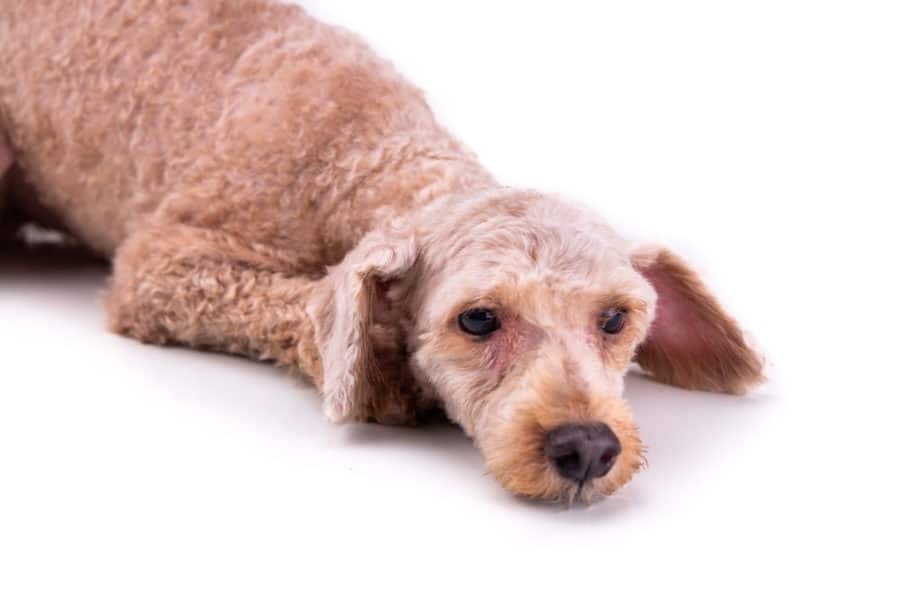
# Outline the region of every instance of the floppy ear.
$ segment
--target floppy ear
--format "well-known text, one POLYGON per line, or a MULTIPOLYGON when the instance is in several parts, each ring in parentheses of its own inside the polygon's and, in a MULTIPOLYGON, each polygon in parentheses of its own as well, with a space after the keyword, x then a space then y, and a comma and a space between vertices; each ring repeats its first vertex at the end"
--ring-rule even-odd
POLYGON ((407 288, 417 254, 416 242, 413 236, 396 232, 383 233, 375 231, 368 234, 321 282, 322 289, 309 301, 308 314, 314 324, 316 348, 320 358, 322 372, 319 385, 323 399, 323 409, 326 416, 336 422, 373 420, 383 423, 408 423, 414 420, 413 382, 406 357, 403 312, 397 293, 407 288))
POLYGON ((632 264, 654 288, 657 294, 655 317, 646 338, 637 350, 636 361, 656 379, 669 384, 690 389, 740 394, 763 380, 763 360, 747 343, 739 326, 707 289, 697 274, 679 257, 669 250, 658 247, 646 247, 633 252, 632 264))

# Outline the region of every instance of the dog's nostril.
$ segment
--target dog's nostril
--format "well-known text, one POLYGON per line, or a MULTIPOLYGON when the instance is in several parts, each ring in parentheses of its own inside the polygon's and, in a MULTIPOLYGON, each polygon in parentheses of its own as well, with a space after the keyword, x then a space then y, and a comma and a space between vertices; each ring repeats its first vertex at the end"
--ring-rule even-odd
POLYGON ((620 442, 611 429, 604 423, 590 423, 588 424, 566 424, 558 427, 547 433, 545 441, 545 453, 559 474, 564 478, 579 482, 603 476, 611 469, 621 450, 620 442))
POLYGON ((570 452, 552 456, 553 463, 560 474, 574 478, 584 477, 585 462, 577 451, 568 451, 570 452))

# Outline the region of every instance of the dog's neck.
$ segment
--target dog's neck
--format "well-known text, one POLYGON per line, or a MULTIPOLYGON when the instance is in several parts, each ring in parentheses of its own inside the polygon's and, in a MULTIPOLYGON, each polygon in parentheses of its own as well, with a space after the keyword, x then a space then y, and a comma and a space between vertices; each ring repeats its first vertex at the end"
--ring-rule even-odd
POLYGON ((329 245, 324 261, 336 264, 370 229, 379 228, 400 217, 412 216, 429 205, 450 196, 463 198, 467 195, 498 186, 497 182, 481 165, 473 154, 437 125, 396 134, 383 139, 373 148, 358 155, 330 163, 330 169, 318 175, 345 178, 331 183, 318 182, 309 200, 318 206, 318 224, 324 225, 324 236, 329 245), (350 173, 342 173, 345 166, 350 169, 350 173))

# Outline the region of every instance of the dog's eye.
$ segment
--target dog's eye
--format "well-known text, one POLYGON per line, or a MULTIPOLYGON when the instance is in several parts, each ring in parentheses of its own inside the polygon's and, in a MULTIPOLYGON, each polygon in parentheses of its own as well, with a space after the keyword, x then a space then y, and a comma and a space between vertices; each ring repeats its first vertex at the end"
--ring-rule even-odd
POLYGON ((625 311, 618 309, 609 309, 603 313, 601 321, 601 329, 608 334, 616 334, 622 331, 626 323, 626 315, 625 311))
POLYGON ((482 308, 474 308, 461 313, 458 318, 458 322, 461 329, 469 334, 482 337, 487 335, 500 328, 500 322, 496 315, 491 310, 482 308))

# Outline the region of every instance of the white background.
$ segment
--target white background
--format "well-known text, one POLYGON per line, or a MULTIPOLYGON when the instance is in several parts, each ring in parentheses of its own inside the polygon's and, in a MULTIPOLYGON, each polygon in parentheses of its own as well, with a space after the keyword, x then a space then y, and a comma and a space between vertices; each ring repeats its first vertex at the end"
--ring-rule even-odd
POLYGON ((106 333, 98 300, 107 273, 102 266, 66 258, 2 256, 0 277, 0 613, 148 614, 389 612, 519 614, 530 610, 583 613, 922 613, 921 398, 920 210, 924 202, 924 21, 919 3, 842 1, 541 3, 341 2, 308 2, 319 15, 357 30, 428 93, 438 114, 504 182, 563 193, 602 211, 630 237, 669 243, 694 263, 771 358, 770 383, 745 398, 682 392, 633 375, 626 388, 648 447, 649 468, 617 496, 585 509, 534 504, 509 496, 487 475, 473 446, 453 428, 403 429, 325 424, 314 392, 268 365, 188 350, 147 347, 106 333))

